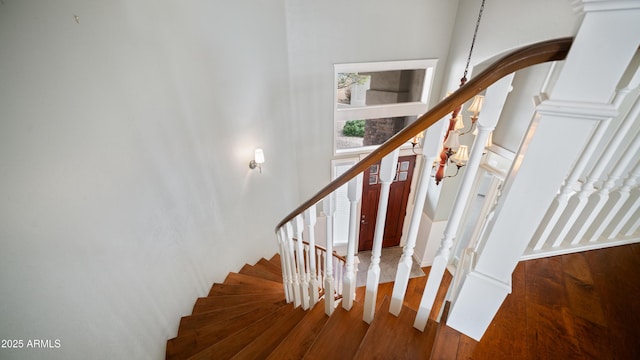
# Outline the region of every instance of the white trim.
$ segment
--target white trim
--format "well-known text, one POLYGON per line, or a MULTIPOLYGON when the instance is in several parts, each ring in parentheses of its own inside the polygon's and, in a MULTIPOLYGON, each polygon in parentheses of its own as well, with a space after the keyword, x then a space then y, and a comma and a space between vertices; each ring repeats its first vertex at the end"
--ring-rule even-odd
POLYGON ((520 261, 523 261, 541 258, 555 256, 605 248, 630 244, 640 242, 640 237, 636 237, 638 236, 625 239, 617 239, 597 242, 593 243, 577 244, 562 248, 542 249, 537 251, 528 249, 525 254, 520 257, 520 261))

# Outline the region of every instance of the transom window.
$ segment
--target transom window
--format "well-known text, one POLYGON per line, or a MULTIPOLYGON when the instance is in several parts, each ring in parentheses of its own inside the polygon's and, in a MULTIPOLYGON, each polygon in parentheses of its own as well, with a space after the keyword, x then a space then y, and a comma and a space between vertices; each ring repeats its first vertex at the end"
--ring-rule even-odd
POLYGON ((335 132, 334 149, 335 154, 351 152, 364 152, 369 151, 379 145, 404 128, 427 110, 429 94, 437 60, 422 60, 345 64, 335 64, 334 125, 335 132))

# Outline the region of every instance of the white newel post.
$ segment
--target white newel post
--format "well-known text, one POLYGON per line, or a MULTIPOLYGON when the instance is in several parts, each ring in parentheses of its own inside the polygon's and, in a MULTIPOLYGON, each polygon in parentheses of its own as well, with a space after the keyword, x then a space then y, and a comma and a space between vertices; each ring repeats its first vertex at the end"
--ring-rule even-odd
POLYGON ((451 249, 454 244, 454 239, 471 192, 481 161, 482 156, 489 134, 495 127, 511 87, 511 83, 513 79, 513 73, 497 81, 487 89, 482 112, 477 121, 478 134, 474 140, 468 162, 446 226, 441 245, 434 259, 416 317, 414 327, 419 330, 424 331, 426 325, 451 254, 451 249))
POLYGON ((583 3, 585 14, 583 21, 549 99, 540 104, 505 182, 502 196, 496 209, 496 215, 488 225, 474 261, 463 278, 458 294, 451 302, 447 325, 476 340, 480 339, 511 289, 511 275, 565 177, 580 154, 599 122, 617 115, 615 109, 609 102, 621 77, 637 48, 640 40, 640 2, 622 1, 585 1, 583 3))
POLYGON ((359 223, 358 210, 357 205, 362 195, 362 174, 360 174, 348 182, 348 197, 350 204, 349 231, 348 236, 347 258, 346 269, 343 279, 343 297, 342 304, 344 309, 350 310, 355 299, 356 281, 355 269, 354 265, 355 261, 355 251, 357 242, 356 235, 357 226, 359 223))
POLYGON ((301 305, 300 278, 296 263, 296 252, 293 239, 293 228, 290 221, 285 226, 285 230, 287 242, 286 246, 288 250, 288 267, 291 275, 290 277, 294 303, 294 307, 297 307, 301 305))
POLYGON ((310 276, 309 283, 310 305, 312 307, 316 304, 319 298, 319 294, 318 292, 319 286, 317 276, 317 272, 315 250, 315 235, 316 213, 315 205, 313 205, 305 211, 305 219, 308 238, 310 255, 309 258, 309 268, 310 276))
POLYGON ((330 317, 335 307, 335 290, 333 268, 333 222, 335 214, 335 191, 323 199, 323 211, 326 217, 326 244, 325 267, 324 283, 325 303, 325 314, 330 317))
POLYGON ((363 320, 370 324, 375 314, 376 300, 380 274, 380 266, 379 266, 382 248, 386 219, 390 189, 391 184, 396 174, 396 170, 399 152, 398 148, 384 157, 381 161, 379 176, 381 187, 378 206, 371 258, 371 262, 367 274, 365 298, 363 316, 363 320))
POLYGON ((278 244, 280 256, 282 273, 283 280, 283 284, 285 295, 286 302, 290 303, 292 300, 290 277, 288 270, 287 259, 288 257, 286 243, 286 236, 284 233, 284 229, 282 226, 277 233, 278 239, 278 244))
POLYGON ((296 240, 297 250, 296 256, 297 262, 297 271, 299 278, 299 287, 301 295, 302 307, 306 311, 309 307, 309 286, 308 279, 306 274, 305 261, 305 256, 303 240, 303 230, 304 224, 303 220, 302 215, 297 215, 294 220, 297 242, 296 240))

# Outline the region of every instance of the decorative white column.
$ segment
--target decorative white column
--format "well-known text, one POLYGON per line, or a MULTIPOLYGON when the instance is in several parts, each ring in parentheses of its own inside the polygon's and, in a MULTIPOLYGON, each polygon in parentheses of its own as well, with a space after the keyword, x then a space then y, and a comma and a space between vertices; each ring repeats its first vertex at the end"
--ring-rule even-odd
POLYGON ((319 285, 317 277, 317 272, 315 250, 315 235, 316 213, 315 205, 313 205, 304 212, 305 219, 310 256, 309 257, 309 283, 310 305, 312 307, 316 304, 319 298, 319 292, 318 294, 319 285))
POLYGON ((496 210, 496 215, 488 225, 477 254, 462 282, 457 296, 452 299, 447 321, 447 325, 476 340, 480 339, 511 289, 511 276, 513 271, 564 179, 579 156, 599 122, 616 115, 615 109, 609 102, 640 41, 640 2, 598 1, 583 1, 585 16, 554 88, 549 98, 537 107, 537 111, 504 184, 503 193, 496 210))
MULTIPOLYGON (((413 260, 413 256, 426 199, 430 189, 435 186, 435 182, 431 177, 434 162, 438 159, 441 147, 443 129, 439 126, 435 125, 430 127, 424 132, 424 136, 421 155, 423 160, 421 176, 417 187, 417 192, 414 201, 414 205, 406 241, 403 252, 398 264, 389 312, 395 316, 399 316, 402 307, 410 276, 413 260)), ((449 120, 444 119, 439 122, 445 122, 449 120)))
POLYGON ((299 278, 299 286, 301 295, 302 307, 305 310, 309 309, 309 284, 306 273, 305 262, 305 255, 303 243, 303 229, 304 225, 302 215, 300 214, 294 218, 294 220, 297 242, 296 240, 297 250, 296 256, 297 262, 297 271, 299 278))
POLYGON ((288 249, 288 257, 289 269, 291 276, 291 285, 293 292, 294 307, 298 308, 297 307, 301 305, 300 278, 296 263, 295 250, 293 238, 293 228, 290 221, 285 226, 285 230, 287 242, 286 246, 288 249))
POLYGON ((333 222, 335 214, 335 191, 323 199, 323 211, 326 217, 326 243, 325 266, 324 284, 325 302, 325 314, 330 317, 335 307, 335 283, 333 271, 333 222))
POLYGON ((376 300, 380 274, 380 265, 379 267, 383 241, 390 188, 396 173, 399 150, 398 148, 384 157, 381 161, 379 176, 379 181, 381 185, 376 221, 371 258, 371 262, 367 274, 365 299, 363 315, 363 320, 370 324, 373 319, 375 312, 376 300))
POLYGON ((278 244, 280 256, 282 273, 283 280, 283 284, 285 295, 286 302, 289 303, 293 301, 292 297, 291 288, 291 283, 288 265, 287 263, 288 255, 288 249, 286 246, 286 237, 284 233, 284 229, 282 226, 277 233, 278 239, 278 244))
POLYGON ((354 260, 357 241, 356 236, 357 225, 359 224, 358 210, 357 205, 362 195, 362 174, 360 174, 348 182, 348 197, 350 204, 350 212, 346 270, 344 274, 343 283, 343 297, 342 304, 344 309, 350 310, 355 299, 356 281, 356 272, 354 268, 354 260))
POLYGON ((432 265, 414 324, 415 329, 423 331, 426 325, 451 254, 451 249, 454 244, 454 239, 471 192, 476 175, 478 171, 482 156, 489 134, 495 127, 511 87, 511 83, 513 79, 513 73, 499 80, 487 89, 483 109, 477 121, 478 134, 474 140, 468 162, 449 217, 444 233, 441 245, 432 265))
POLYGON ((389 312, 398 317, 402 307, 408 284, 413 263, 413 256, 424 205, 429 188, 431 184, 435 184, 431 178, 432 166, 437 157, 437 153, 433 153, 428 156, 422 155, 423 160, 421 177, 417 189, 417 193, 415 197, 413 210, 406 241, 403 252, 398 264, 392 295, 389 312))

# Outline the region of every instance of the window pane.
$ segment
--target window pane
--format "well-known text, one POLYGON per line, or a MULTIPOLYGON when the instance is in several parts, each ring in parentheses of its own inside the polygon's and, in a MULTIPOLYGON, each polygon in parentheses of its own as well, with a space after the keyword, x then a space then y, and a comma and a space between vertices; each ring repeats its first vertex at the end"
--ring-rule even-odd
POLYGON ((337 101, 340 108, 356 106, 364 106, 394 104, 410 102, 420 102, 425 79, 425 69, 413 69, 411 70, 398 70, 369 72, 337 73, 337 101))
POLYGON ((396 117, 360 120, 336 121, 336 146, 338 150, 347 149, 351 149, 365 146, 380 145, 397 133, 403 129, 406 125, 415 120, 415 116, 407 116, 403 117, 396 117))

